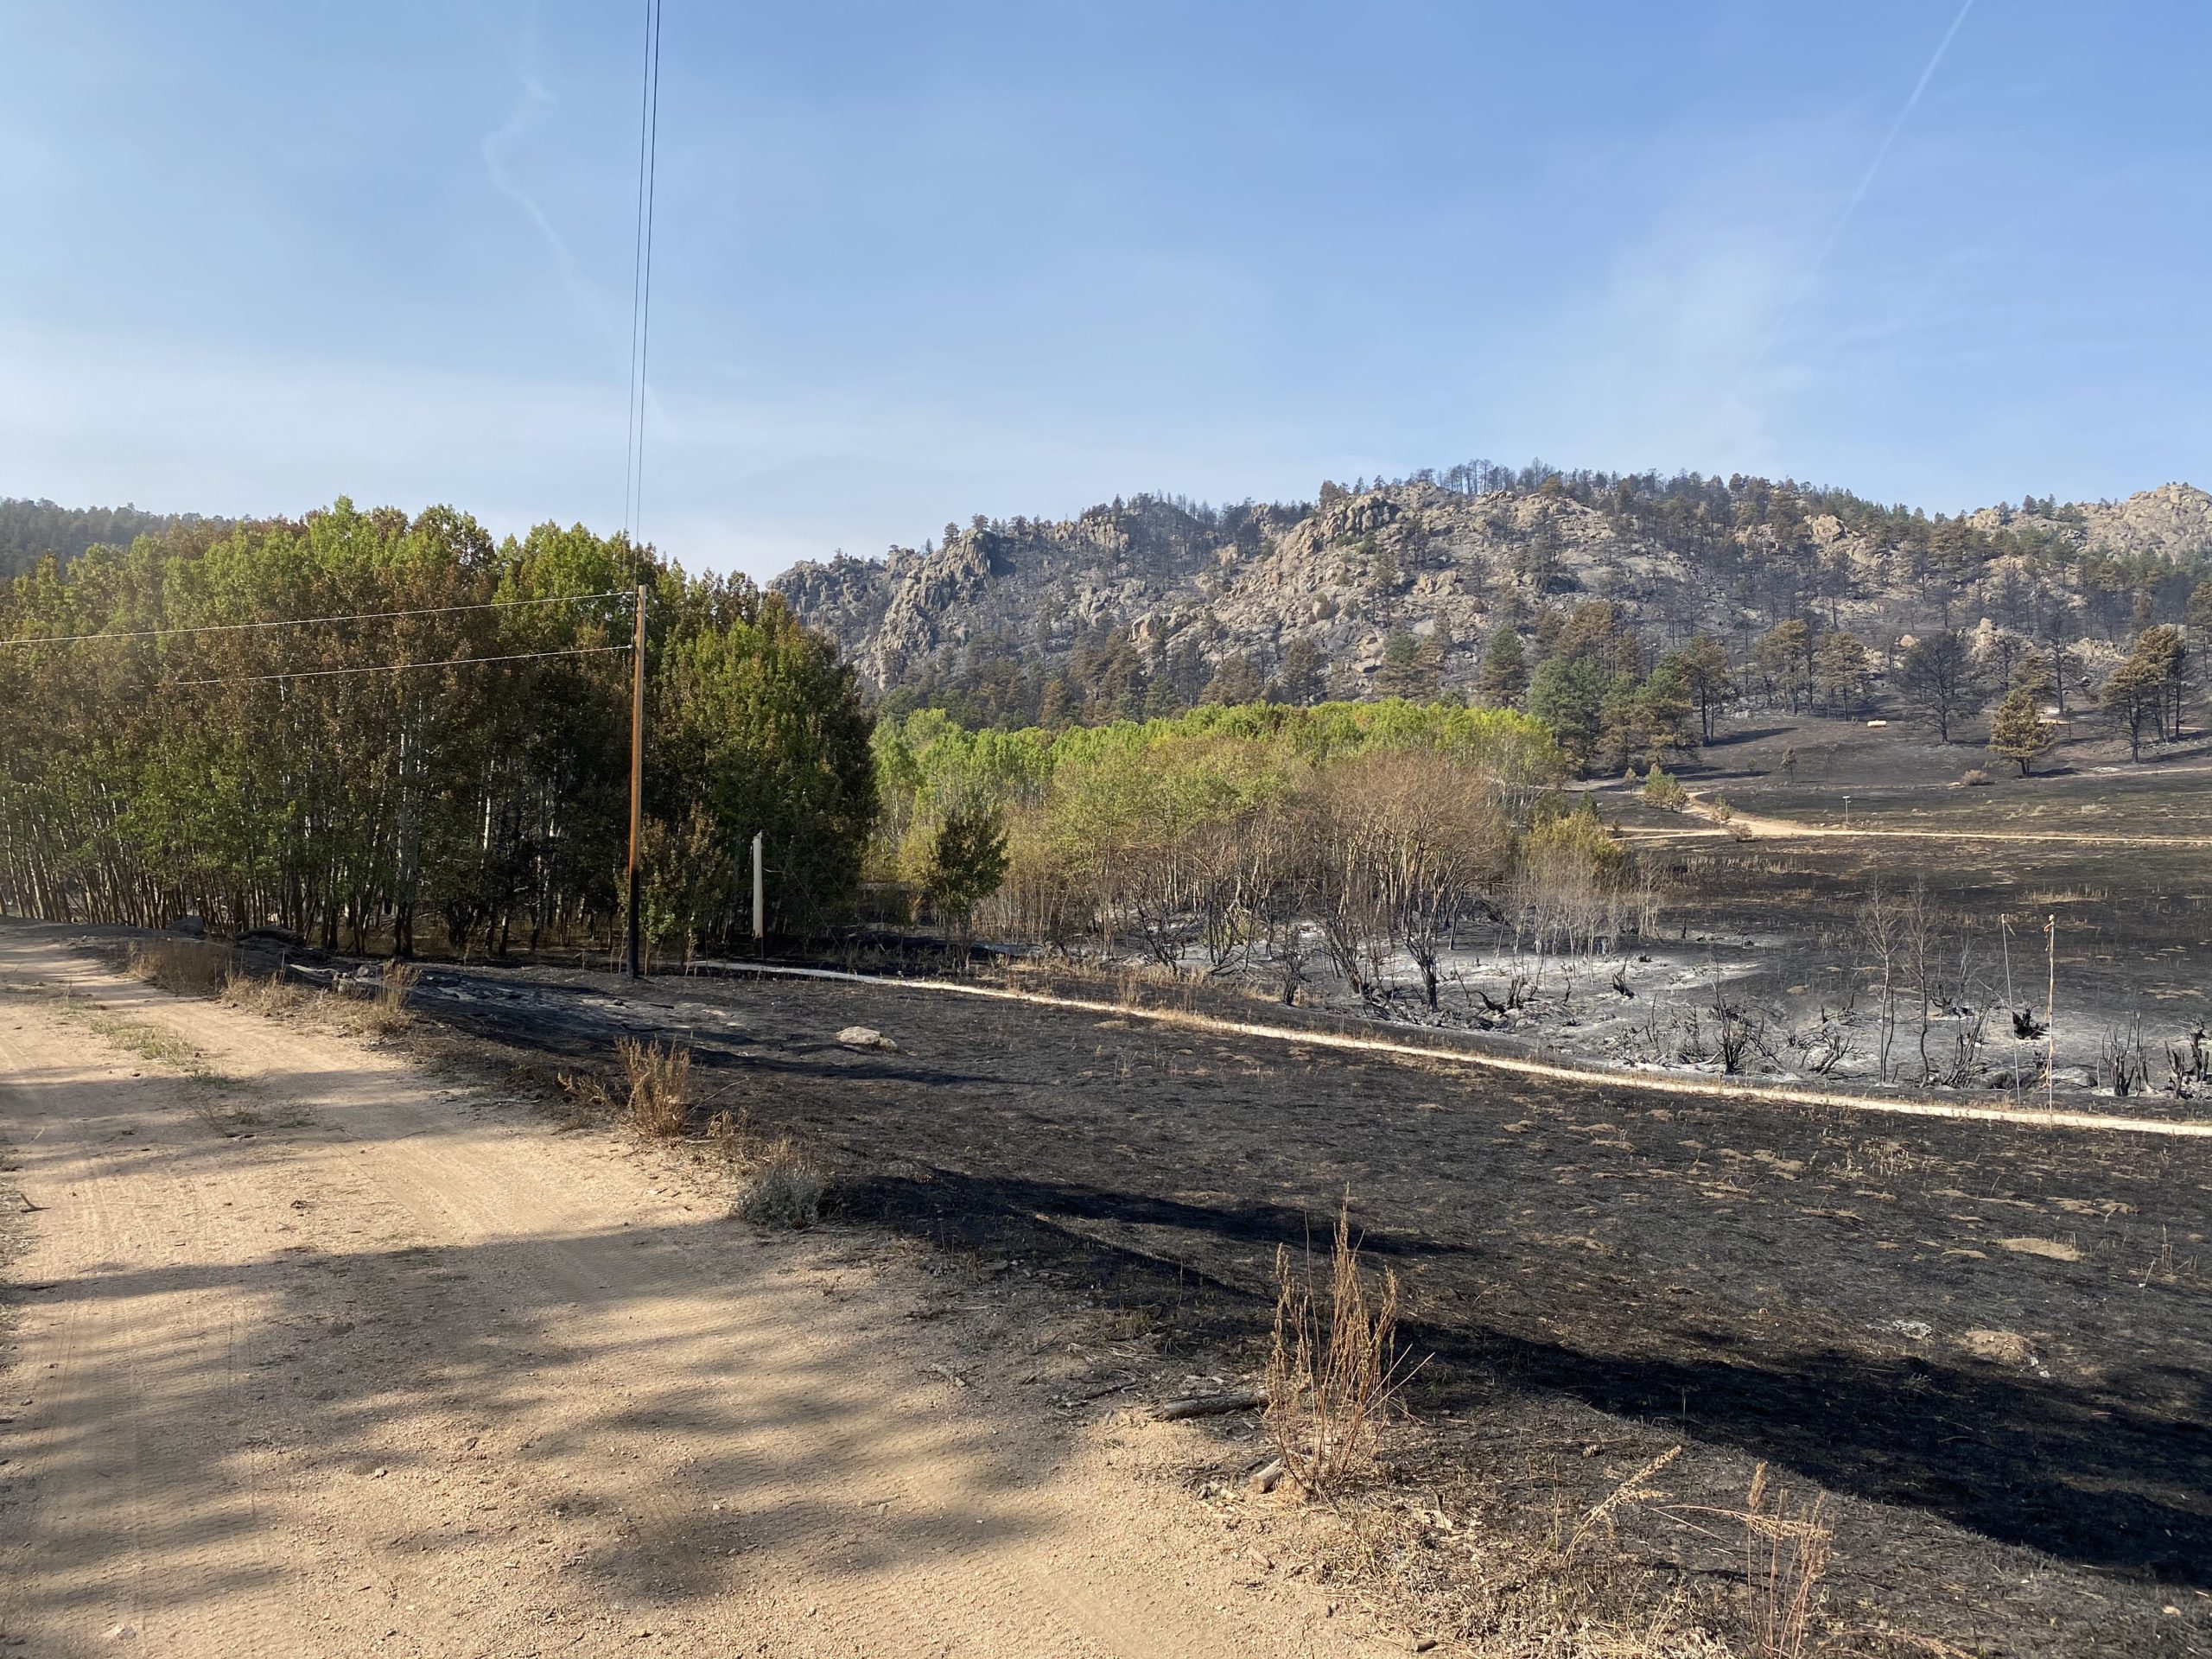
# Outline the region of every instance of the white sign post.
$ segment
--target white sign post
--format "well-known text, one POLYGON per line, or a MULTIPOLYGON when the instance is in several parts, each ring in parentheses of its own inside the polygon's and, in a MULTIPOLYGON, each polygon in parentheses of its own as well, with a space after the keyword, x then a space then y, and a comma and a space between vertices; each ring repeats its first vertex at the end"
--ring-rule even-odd
POLYGON ((765 938, 764 873, 763 865, 763 835, 757 832, 752 839, 752 909, 753 937, 758 941, 765 938))

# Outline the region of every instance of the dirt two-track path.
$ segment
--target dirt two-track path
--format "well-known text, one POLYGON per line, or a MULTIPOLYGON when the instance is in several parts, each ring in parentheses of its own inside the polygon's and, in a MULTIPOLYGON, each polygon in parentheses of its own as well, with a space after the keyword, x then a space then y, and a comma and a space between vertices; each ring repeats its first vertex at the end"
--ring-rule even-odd
POLYGON ((1639 830, 1637 833, 1650 836, 1727 836, 1739 830, 1755 838, 1793 839, 1896 840, 2089 845, 2113 849, 2175 847, 2212 848, 2212 837, 2182 835, 2123 836, 2086 831, 2018 830, 1979 830, 1938 824, 1924 825, 1878 824, 1872 826, 1821 823, 1752 814, 1734 807, 1724 820, 1708 802, 1694 797, 1688 804, 1688 813, 1710 827, 1694 830, 1639 830))
POLYGON ((543 1116, 437 1077, 396 1053, 122 981, 35 938, 0 938, 0 1121, 27 1208, 10 1280, 16 1312, 0 1421, 0 1653, 256 1656, 1352 1654, 1386 1651, 1386 1637, 1224 1547, 1173 1484, 1147 1477, 1141 1441, 1181 1427, 1112 1429, 1094 1411, 1058 1417, 951 1319, 916 1319, 923 1276, 904 1255, 855 1230, 772 1239, 726 1219, 708 1193, 607 1134, 554 1135, 543 1116), (199 1057, 136 1053, 117 1017, 183 1039, 199 1057))

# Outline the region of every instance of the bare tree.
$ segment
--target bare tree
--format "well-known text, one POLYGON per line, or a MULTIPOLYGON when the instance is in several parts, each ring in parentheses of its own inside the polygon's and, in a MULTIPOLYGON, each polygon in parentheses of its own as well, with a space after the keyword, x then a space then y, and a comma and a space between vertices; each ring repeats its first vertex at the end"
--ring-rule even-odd
POLYGON ((1878 1076, 1885 1080, 1891 1077, 1891 1054, 1896 1027, 1898 964, 1905 951, 1906 925, 1903 906, 1877 881, 1857 914, 1857 931, 1861 943, 1873 956, 1878 965, 1877 1054, 1878 1076))
POLYGON ((1901 913, 1904 966, 1909 983, 1918 997, 1919 1013, 1916 1045, 1921 1061, 1923 1082, 1929 1080, 1932 1069, 1928 1046, 1936 983, 1935 956, 1937 947, 1935 917, 1924 881, 1916 881, 1903 899, 1901 913))

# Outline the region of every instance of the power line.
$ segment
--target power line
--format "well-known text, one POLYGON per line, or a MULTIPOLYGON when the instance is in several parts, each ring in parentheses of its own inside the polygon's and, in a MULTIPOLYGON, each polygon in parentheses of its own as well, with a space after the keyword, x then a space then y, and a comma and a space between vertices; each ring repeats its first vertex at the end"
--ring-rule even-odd
POLYGON ((349 613, 315 617, 282 619, 219 625, 200 625, 144 630, 105 632, 65 636, 41 636, 0 639, 0 645, 13 646, 82 643, 103 640, 124 640, 263 630, 324 624, 410 618, 460 613, 583 602, 594 600, 631 598, 627 590, 613 590, 601 593, 365 613, 349 613))
MULTIPOLYGON (((641 77, 636 226, 633 234, 632 304, 629 377, 626 385, 626 412, 625 477, 621 524, 626 538, 629 530, 636 456, 637 397, 639 348, 638 328, 639 298, 642 283, 645 200, 651 86, 649 74, 641 77)), ((650 61, 652 48, 652 0, 645 0, 645 58, 650 61)))
POLYGON ((633 292, 631 374, 628 397, 624 517, 625 536, 635 545, 641 525, 654 201, 657 180, 658 106, 662 0, 645 0, 644 69, 641 91, 638 206, 633 256, 633 292))
POLYGON ((167 686, 180 687, 257 683, 404 671, 410 670, 626 652, 633 649, 629 642, 617 645, 416 662, 406 662, 341 668, 297 671, 268 674, 199 678, 164 682, 167 686))

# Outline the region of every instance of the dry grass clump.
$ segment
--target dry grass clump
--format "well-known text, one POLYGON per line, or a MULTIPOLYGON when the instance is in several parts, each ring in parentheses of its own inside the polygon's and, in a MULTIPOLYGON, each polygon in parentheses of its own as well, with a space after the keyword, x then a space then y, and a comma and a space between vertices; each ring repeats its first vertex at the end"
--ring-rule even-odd
POLYGON ((1828 1564, 1834 1529, 1826 1515, 1826 1496, 1816 1492, 1809 1503, 1796 1505, 1769 1483, 1765 1463, 1757 1465, 1742 1520, 1745 1532, 1745 1575, 1752 1594, 1754 1625, 1763 1659, 1800 1659, 1808 1651, 1816 1592, 1828 1564))
POLYGON ((732 1209, 740 1218, 763 1226, 804 1228, 817 1221, 827 1182, 820 1168, 787 1138, 780 1138, 765 1149, 741 1183, 732 1209))
POLYGON ((414 1018, 406 1005, 421 976, 421 969, 415 964, 394 959, 383 965, 373 992, 365 1001, 347 1001, 340 1021, 346 1029, 356 1034, 389 1035, 411 1026, 414 1018))
POLYGON ((366 998, 347 994, 348 981, 341 975, 327 991, 304 984, 281 972, 264 976, 232 968, 220 982, 219 998, 227 1005, 276 1020, 310 1015, 346 1034, 357 1036, 387 1036, 409 1027, 414 1020, 406 1001, 421 973, 413 964, 394 962, 386 964, 366 998))
MULTIPOLYGON (((732 1215, 760 1225, 804 1229, 817 1220, 829 1181, 823 1170, 788 1136, 765 1141, 755 1135, 745 1111, 719 1110, 708 1119, 700 1142, 721 1165, 732 1190, 732 1215)), ((563 1073, 557 1079, 570 1101, 562 1128, 579 1128, 609 1116, 643 1135, 671 1141, 684 1136, 689 1123, 690 1052, 681 1045, 624 1040, 618 1046, 627 1082, 627 1094, 619 1095, 598 1077, 563 1073)))
MULTIPOLYGON (((1699 1505, 1674 1506, 1670 1512, 1717 1516, 1743 1527, 1744 1576, 1749 1599, 1747 1615, 1758 1659, 1802 1659, 1814 1649, 1812 1629, 1820 1586, 1829 1564, 1834 1529, 1828 1516, 1826 1495, 1816 1491, 1809 1501, 1794 1501, 1770 1479, 1769 1466, 1764 1460, 1756 1466, 1743 1510, 1721 1510, 1699 1505)), ((1646 1468, 1629 1484, 1644 1479, 1652 1470, 1646 1468)))
POLYGON ((625 1038, 617 1044, 626 1079, 626 1095, 619 1098, 597 1077, 563 1075, 559 1080, 582 1114, 604 1113, 615 1116, 638 1133, 651 1138, 671 1139, 681 1137, 686 1129, 691 1057, 689 1048, 676 1043, 642 1042, 625 1038))
POLYGON ((272 1018, 283 1018, 299 1013, 314 1001, 318 994, 279 975, 260 976, 233 970, 222 982, 219 999, 226 1005, 272 1018))
POLYGON ((414 963, 394 959, 385 965, 376 1001, 382 1006, 396 1010, 403 1009, 422 976, 421 968, 414 963))
POLYGON ((708 1122, 705 1135, 709 1145, 721 1163, 726 1173, 734 1181, 752 1158, 753 1141, 748 1113, 725 1109, 714 1114, 708 1122))
POLYGON ((677 1043, 640 1042, 625 1037, 617 1045, 626 1082, 626 1092, 620 1097, 595 1076, 562 1073, 558 1081, 571 1100, 571 1127, 578 1127, 596 1115, 612 1116, 645 1137, 661 1139, 679 1139, 687 1128, 691 1053, 688 1047, 677 1043))
POLYGON ((1400 1394, 1413 1373, 1396 1351, 1395 1335, 1400 1298, 1395 1274, 1385 1270, 1377 1290, 1371 1290, 1350 1228, 1348 1201, 1340 1207, 1332 1241, 1325 1314, 1309 1260, 1303 1273, 1295 1269, 1287 1247, 1279 1247, 1276 1268, 1279 1291, 1272 1346, 1265 1380, 1266 1420, 1287 1474, 1308 1496, 1325 1494, 1371 1469, 1382 1429, 1391 1414, 1402 1408, 1400 1394))
POLYGON ((723 1109, 709 1120, 705 1140, 722 1166, 734 1190, 732 1213, 741 1219, 763 1226, 802 1229, 817 1221, 828 1180, 822 1169, 786 1136, 762 1145, 755 1140, 747 1113, 723 1109))
POLYGON ((185 938, 157 938, 134 944, 128 953, 128 970, 136 977, 178 995, 211 996, 221 991, 234 971, 235 956, 230 945, 185 938))

